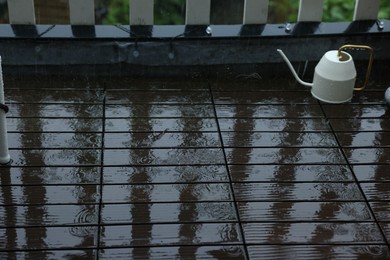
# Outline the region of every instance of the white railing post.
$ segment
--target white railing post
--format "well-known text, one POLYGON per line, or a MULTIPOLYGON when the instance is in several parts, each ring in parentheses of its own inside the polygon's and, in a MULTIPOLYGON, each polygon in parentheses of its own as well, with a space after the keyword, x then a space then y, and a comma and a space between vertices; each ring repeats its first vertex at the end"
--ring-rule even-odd
POLYGON ((10 24, 34 24, 36 23, 35 14, 34 4, 34 0, 7 0, 9 15, 9 20, 10 24))
POLYGON ((324 0, 300 0, 299 6, 298 17, 298 22, 320 22, 322 21, 323 11, 323 4, 324 0))
POLYGON ((268 17, 269 0, 245 0, 244 6, 243 23, 244 24, 263 24, 267 23, 268 17))
POLYGON ((10 157, 8 147, 7 131, 6 124, 6 115, 5 115, 7 111, 6 109, 4 95, 4 87, 2 71, 1 59, 1 55, 0 57, 0 106, 1 104, 0 111, 0 164, 6 164, 10 162, 10 157))
POLYGON ((69 0, 70 23, 70 24, 75 25, 94 25, 95 23, 95 5, 94 0, 69 0))
POLYGON ((154 23, 154 0, 129 0, 129 5, 130 25, 153 25, 154 23))
POLYGON ((189 25, 206 25, 210 24, 210 16, 211 0, 187 0, 186 3, 186 24, 189 25))
POLYGON ((354 21, 361 20, 377 20, 380 6, 380 0, 356 0, 355 7, 355 9, 353 19, 354 21))

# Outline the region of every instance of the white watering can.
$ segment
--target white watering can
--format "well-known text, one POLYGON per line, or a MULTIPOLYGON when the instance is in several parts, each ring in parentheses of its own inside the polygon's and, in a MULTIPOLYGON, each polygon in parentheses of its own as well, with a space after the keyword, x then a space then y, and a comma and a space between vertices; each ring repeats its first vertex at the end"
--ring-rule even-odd
POLYGON ((301 80, 298 76, 290 62, 281 49, 277 50, 286 62, 297 81, 301 84, 312 88, 311 92, 313 96, 319 100, 329 103, 343 103, 351 100, 354 90, 363 90, 367 85, 370 75, 373 59, 373 50, 371 47, 362 45, 345 45, 336 50, 332 50, 325 53, 315 68, 315 71, 312 84, 301 80), (350 54, 344 51, 344 49, 351 49, 368 50, 370 53, 370 57, 365 81, 363 86, 355 89, 356 73, 357 75, 353 60, 350 54))

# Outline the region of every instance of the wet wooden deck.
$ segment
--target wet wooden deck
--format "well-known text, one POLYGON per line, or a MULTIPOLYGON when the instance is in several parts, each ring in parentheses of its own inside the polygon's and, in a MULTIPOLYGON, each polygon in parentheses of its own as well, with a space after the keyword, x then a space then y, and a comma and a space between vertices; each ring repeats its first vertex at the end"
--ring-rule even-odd
POLYGON ((155 80, 151 81, 103 79, 87 81, 79 80, 6 78, 5 91, 10 110, 7 117, 12 164, 0 168, 0 259, 57 259, 61 258, 88 259, 194 259, 198 258, 225 259, 332 259, 389 259, 390 221, 390 110, 383 102, 384 85, 372 85, 369 90, 356 94, 352 102, 342 105, 323 104, 314 99, 306 89, 290 81, 245 80, 234 82, 155 80))

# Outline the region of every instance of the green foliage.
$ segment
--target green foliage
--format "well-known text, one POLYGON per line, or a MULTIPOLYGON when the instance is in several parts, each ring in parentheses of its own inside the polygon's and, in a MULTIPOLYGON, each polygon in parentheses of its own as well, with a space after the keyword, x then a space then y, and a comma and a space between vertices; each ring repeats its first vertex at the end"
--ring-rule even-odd
POLYGON ((296 21, 298 17, 299 1, 300 0, 290 0, 291 11, 290 12, 288 15, 288 20, 289 22, 296 21))
POLYGON ((382 0, 381 2, 380 9, 378 16, 379 19, 390 19, 390 1, 386 0, 382 0))
POLYGON ((282 23, 288 21, 292 21, 296 20, 298 7, 299 3, 299 0, 271 0, 269 3, 269 9, 268 22, 271 23, 282 23))
POLYGON ((323 21, 327 22, 346 21, 352 21, 353 13, 354 12, 355 0, 325 0, 324 3, 324 8, 323 21))
POLYGON ((127 0, 111 0, 107 6, 108 12, 107 17, 103 20, 103 24, 112 25, 123 24, 129 24, 129 1, 127 0))
POLYGON ((169 0, 171 1, 163 0, 155 0, 154 14, 155 24, 162 24, 166 25, 183 24, 185 23, 185 0, 169 0))
MULTIPOLYGON (((355 0, 325 0, 324 2, 323 19, 321 19, 325 22, 350 21, 352 22, 355 5, 355 0)), ((380 10, 378 16, 379 19, 390 19, 390 1, 386 0, 381 0, 380 10)), ((298 12, 299 5, 299 1, 290 0, 291 10, 290 14, 288 16, 288 21, 296 21, 298 12)))
MULTIPOLYGON (((324 2, 323 17, 322 21, 326 22, 347 21, 351 21, 353 15, 355 0, 325 0, 324 2)), ((290 0, 291 12, 287 15, 288 21, 293 22, 297 20, 299 5, 299 1, 290 0)), ((278 21, 281 22, 283 21, 278 21)))
MULTIPOLYGON (((185 0, 154 0, 154 24, 184 24, 185 16, 185 0)), ((111 0, 107 5, 108 13, 106 17, 103 21, 103 24, 129 24, 129 0, 111 0)))
MULTIPOLYGON (((154 15, 154 24, 184 24, 185 20, 185 0, 155 0, 154 15)), ((346 21, 352 21, 355 3, 355 0, 325 0, 324 4, 323 21, 327 22, 346 21)), ((282 23, 287 21, 292 22, 296 21, 299 7, 299 0, 270 0, 269 13, 269 23, 282 23)), ((99 0, 101 4, 105 5, 109 11, 102 24, 129 24, 129 0, 99 0)), ((390 1, 386 0, 382 0, 379 15, 379 19, 390 19, 390 1)))

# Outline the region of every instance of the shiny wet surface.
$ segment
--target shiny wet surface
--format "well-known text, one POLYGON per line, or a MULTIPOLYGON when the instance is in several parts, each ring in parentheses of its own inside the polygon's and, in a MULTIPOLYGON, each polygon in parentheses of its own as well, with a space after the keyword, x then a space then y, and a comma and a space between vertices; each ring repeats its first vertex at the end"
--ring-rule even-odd
POLYGON ((65 259, 149 259, 287 259, 293 256, 299 259, 389 259, 390 221, 390 110, 383 102, 384 85, 372 86, 368 91, 356 93, 352 102, 341 105, 331 105, 318 102, 303 88, 289 81, 189 82, 177 80, 129 80, 103 79, 95 80, 6 78, 5 87, 6 100, 10 108, 7 120, 12 164, 0 167, 0 259, 65 259))

